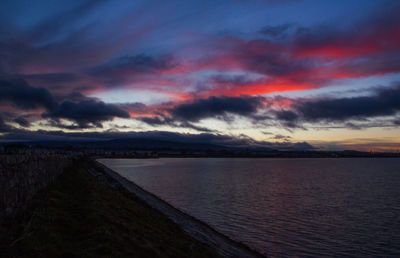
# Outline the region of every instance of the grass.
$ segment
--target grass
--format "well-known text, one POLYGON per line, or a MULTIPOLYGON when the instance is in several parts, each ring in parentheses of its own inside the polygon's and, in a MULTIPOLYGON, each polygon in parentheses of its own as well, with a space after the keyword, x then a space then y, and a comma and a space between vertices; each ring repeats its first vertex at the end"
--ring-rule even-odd
POLYGON ((81 162, 66 170, 57 180, 35 196, 27 209, 16 216, 2 221, 0 225, 0 248, 2 252, 1 257, 216 257, 217 253, 212 249, 188 236, 180 227, 165 216, 133 196, 100 183, 86 171, 85 165, 81 162))

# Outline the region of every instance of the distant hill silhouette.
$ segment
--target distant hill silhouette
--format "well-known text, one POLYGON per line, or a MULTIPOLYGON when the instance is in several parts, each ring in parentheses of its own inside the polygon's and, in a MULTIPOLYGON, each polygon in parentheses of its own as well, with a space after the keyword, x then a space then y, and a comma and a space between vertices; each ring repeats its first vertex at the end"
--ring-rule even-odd
POLYGON ((159 150, 163 149, 176 150, 213 150, 234 149, 238 148, 234 148, 215 144, 199 143, 188 143, 176 141, 161 140, 157 139, 139 138, 128 138, 126 139, 117 139, 101 141, 41 141, 29 142, 29 144, 37 146, 50 147, 55 147, 96 148, 119 149, 134 149, 159 150))

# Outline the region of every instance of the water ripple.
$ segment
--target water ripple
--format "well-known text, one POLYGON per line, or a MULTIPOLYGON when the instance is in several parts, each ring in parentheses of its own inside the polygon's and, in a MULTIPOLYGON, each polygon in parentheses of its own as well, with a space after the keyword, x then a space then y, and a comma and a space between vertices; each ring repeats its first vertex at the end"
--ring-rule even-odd
POLYGON ((105 164, 146 189, 156 194, 173 205, 204 221, 223 233, 254 248, 270 257, 400 257, 400 159, 217 159, 161 159, 159 160, 102 160, 105 164))

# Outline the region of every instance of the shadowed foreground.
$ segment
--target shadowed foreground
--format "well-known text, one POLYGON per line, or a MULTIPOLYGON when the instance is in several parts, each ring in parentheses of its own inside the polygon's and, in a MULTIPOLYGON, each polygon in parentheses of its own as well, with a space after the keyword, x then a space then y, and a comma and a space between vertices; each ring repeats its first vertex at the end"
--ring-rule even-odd
POLYGON ((87 171, 84 165, 81 163, 68 169, 53 183, 35 196, 26 210, 15 217, 3 221, 0 226, 0 247, 3 257, 52 257, 56 256, 71 257, 99 256, 110 257, 132 256, 139 257, 214 257, 218 255, 214 250, 186 235, 182 229, 166 217, 135 197, 125 193, 120 189, 116 190, 100 183, 91 175, 87 171))

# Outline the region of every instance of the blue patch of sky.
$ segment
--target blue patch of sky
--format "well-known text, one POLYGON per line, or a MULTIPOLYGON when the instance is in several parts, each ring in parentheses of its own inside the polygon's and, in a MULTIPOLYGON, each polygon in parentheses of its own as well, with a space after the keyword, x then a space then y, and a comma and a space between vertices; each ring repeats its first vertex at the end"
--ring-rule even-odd
POLYGON ((173 100, 172 96, 170 95, 152 91, 144 90, 117 89, 105 91, 98 93, 93 94, 89 97, 94 97, 99 99, 107 103, 135 103, 139 102, 148 105, 157 104, 173 100))

